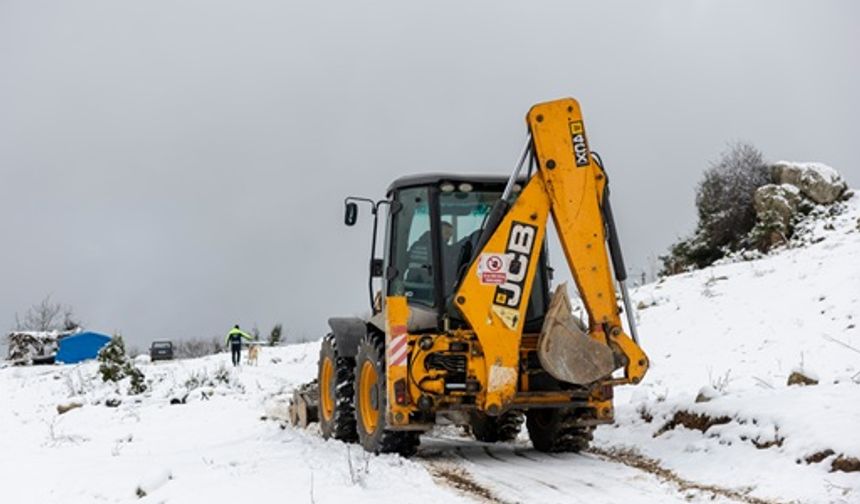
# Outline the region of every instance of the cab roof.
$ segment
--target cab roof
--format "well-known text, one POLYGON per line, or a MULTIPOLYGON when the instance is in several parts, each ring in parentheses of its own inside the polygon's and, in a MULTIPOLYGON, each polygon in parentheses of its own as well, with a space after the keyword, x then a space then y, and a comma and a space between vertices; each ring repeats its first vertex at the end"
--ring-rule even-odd
POLYGON ((508 180, 508 176, 496 175, 477 175, 444 173, 430 173, 426 174, 411 175, 398 178, 391 183, 385 193, 388 194, 395 190, 411 187, 436 185, 442 182, 451 182, 455 184, 465 182, 473 184, 488 185, 497 185, 504 186, 508 180))

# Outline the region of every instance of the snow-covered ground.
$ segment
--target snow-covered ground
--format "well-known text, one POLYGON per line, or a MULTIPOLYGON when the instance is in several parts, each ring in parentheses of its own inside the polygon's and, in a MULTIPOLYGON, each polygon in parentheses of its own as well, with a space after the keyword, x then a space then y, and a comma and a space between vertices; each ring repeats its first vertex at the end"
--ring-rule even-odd
POLYGON ((370 457, 357 447, 321 439, 317 429, 297 430, 271 418, 282 415, 288 393, 315 374, 318 343, 264 349, 258 366, 229 367, 229 354, 165 363, 140 363, 151 388, 142 396, 129 396, 99 380, 96 365, 0 368, 0 501, 5 502, 186 502, 190 503, 279 502, 592 502, 860 502, 860 472, 833 471, 835 461, 860 458, 860 253, 860 198, 854 196, 846 212, 810 229, 809 244, 754 261, 723 264, 637 289, 642 341, 653 365, 642 386, 616 389, 617 425, 598 428, 593 449, 589 453, 549 455, 532 451, 523 432, 516 443, 488 445, 464 439, 456 428, 443 428, 425 438, 418 456, 409 460, 391 455, 370 457), (787 377, 796 368, 820 380, 815 386, 786 386, 787 377), (711 401, 695 403, 694 398, 704 388, 711 401), (82 405, 59 415, 57 405, 82 405))
POLYGON ((603 502, 685 502, 674 486, 646 473, 591 454, 542 455, 531 450, 525 437, 514 444, 493 446, 471 441, 452 427, 426 437, 420 455, 410 461, 394 455, 370 456, 356 446, 322 439, 317 428, 297 429, 284 425, 287 392, 316 374, 318 343, 264 349, 258 366, 229 367, 227 354, 167 363, 139 364, 150 382, 150 391, 140 396, 123 395, 124 382, 118 387, 101 383, 95 362, 75 366, 13 367, 0 370, 0 392, 4 401, 0 416, 0 469, 2 502, 74 503, 117 502, 233 503, 237 502, 422 503, 492 501, 515 502, 566 502, 587 496, 603 498, 603 502), (82 405, 59 415, 56 406, 82 405))
POLYGON ((617 389, 618 421, 613 428, 598 430, 597 445, 606 448, 628 448, 661 461, 663 466, 698 482, 739 489, 753 496, 803 502, 860 502, 860 472, 831 471, 842 463, 860 459, 860 259, 860 198, 854 196, 843 213, 808 226, 805 246, 782 251, 764 259, 722 265, 672 277, 636 290, 634 297, 639 306, 641 339, 653 365, 641 387, 617 389), (820 382, 813 387, 787 386, 791 372, 800 371, 820 382), (670 424, 672 419, 685 421, 690 427, 708 419, 719 421, 704 432, 670 424), (707 402, 694 402, 699 392, 714 399, 707 402))
POLYGON ((12 368, 0 370, 0 466, 2 503, 174 502, 199 503, 274 502, 382 502, 392 495, 410 495, 409 502, 457 501, 455 492, 437 485, 421 464, 393 456, 368 457, 355 446, 323 441, 317 432, 281 428, 279 422, 262 419, 270 409, 280 407, 282 395, 315 373, 318 348, 316 343, 263 350, 259 366, 230 367, 228 353, 199 359, 140 365, 152 383, 151 391, 139 397, 116 395, 111 387, 100 383, 95 362, 72 366, 12 368), (82 406, 59 416, 56 405, 79 402, 82 406), (115 408, 106 405, 112 398, 123 401, 115 408), (185 397, 185 404, 170 404, 185 397))

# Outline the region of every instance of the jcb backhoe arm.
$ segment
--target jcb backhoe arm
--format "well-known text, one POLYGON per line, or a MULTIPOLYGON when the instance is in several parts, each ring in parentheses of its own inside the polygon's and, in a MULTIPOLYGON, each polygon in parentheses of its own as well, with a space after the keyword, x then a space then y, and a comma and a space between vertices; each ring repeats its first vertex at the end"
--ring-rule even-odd
MULTIPOLYGON (((648 360, 641 348, 623 330, 607 244, 607 228, 612 233, 610 242, 618 281, 625 278, 606 189, 606 175, 590 151, 578 101, 569 98, 536 105, 529 112, 527 118, 533 152, 538 168, 515 201, 508 206, 506 201, 496 209, 497 219, 489 218, 488 225, 475 257, 455 296, 456 305, 477 335, 484 357, 487 380, 482 409, 491 413, 502 411, 512 403, 516 393, 521 340, 527 305, 537 271, 538 257, 542 249, 548 218, 551 213, 567 261, 588 315, 587 341, 575 342, 575 331, 541 336, 555 338, 558 348, 567 346, 573 353, 597 355, 607 347, 611 350, 611 364, 599 381, 610 384, 639 383, 647 370, 648 360), (624 367, 624 377, 613 381, 612 370, 624 367)), ((509 186, 518 178, 516 170, 509 186)))

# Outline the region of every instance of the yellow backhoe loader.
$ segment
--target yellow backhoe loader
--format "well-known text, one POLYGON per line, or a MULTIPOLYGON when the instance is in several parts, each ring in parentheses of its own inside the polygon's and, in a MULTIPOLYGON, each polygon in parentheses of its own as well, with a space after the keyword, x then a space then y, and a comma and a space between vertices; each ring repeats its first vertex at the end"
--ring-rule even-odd
POLYGON ((626 275, 610 204, 606 173, 599 156, 590 149, 578 101, 569 98, 535 105, 527 114, 528 136, 522 155, 510 177, 433 174, 405 177, 392 182, 383 201, 352 197, 345 200, 345 224, 352 226, 357 220, 359 203, 369 205, 373 218, 369 292, 373 316, 367 318, 330 318, 331 333, 322 340, 317 381, 295 391, 290 414, 296 426, 319 420, 323 437, 358 442, 368 451, 414 454, 421 434, 439 423, 465 425, 476 439, 488 442, 512 440, 520 431, 524 418, 530 439, 538 451, 578 451, 587 446, 595 426, 613 421, 613 386, 639 383, 648 369, 648 360, 639 345, 626 285, 626 275), (587 316, 585 323, 572 315, 570 299, 563 284, 550 294, 551 275, 545 237, 550 215, 587 316), (379 217, 384 216, 382 259, 376 256, 379 217), (623 329, 620 314, 626 311, 630 336, 623 329), (615 288, 619 286, 625 310, 619 304, 615 288))

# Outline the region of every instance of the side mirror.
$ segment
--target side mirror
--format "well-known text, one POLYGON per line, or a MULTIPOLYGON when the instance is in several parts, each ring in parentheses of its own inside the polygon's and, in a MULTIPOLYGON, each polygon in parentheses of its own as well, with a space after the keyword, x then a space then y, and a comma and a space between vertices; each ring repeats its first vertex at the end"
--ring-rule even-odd
POLYGON ((348 226, 352 226, 356 223, 358 214, 358 205, 354 202, 347 202, 345 205, 345 210, 344 223, 348 226))
POLYGON ((370 266, 371 268, 370 274, 371 272, 371 277, 375 278, 379 278, 383 276, 383 259, 375 258, 371 260, 370 266))

